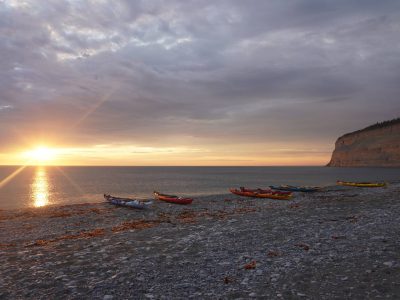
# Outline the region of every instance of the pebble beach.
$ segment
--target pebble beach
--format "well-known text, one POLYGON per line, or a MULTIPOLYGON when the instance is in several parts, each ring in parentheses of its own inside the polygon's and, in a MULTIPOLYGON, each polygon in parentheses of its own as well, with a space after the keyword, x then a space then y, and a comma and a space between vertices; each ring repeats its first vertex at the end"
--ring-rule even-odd
POLYGON ((256 299, 400 299, 400 182, 394 182, 384 188, 327 187, 324 192, 296 193, 291 201, 244 198, 230 194, 197 197, 191 205, 183 206, 156 201, 150 209, 138 210, 112 206, 107 203, 84 204, 13 210, 0 210, 0 299, 256 299))

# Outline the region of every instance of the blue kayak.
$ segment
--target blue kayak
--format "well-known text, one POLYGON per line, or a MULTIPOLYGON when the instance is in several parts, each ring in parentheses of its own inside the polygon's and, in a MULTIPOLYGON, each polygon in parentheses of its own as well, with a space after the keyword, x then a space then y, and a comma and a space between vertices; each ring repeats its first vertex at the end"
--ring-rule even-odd
POLYGON ((301 186, 282 185, 281 185, 279 186, 270 186, 271 189, 278 190, 286 191, 299 192, 313 192, 321 190, 321 187, 317 187, 301 186))

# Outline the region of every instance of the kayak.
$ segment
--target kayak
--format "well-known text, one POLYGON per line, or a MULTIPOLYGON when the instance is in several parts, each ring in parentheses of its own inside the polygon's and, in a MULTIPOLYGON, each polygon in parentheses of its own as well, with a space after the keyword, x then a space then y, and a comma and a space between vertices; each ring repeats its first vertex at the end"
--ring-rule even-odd
POLYGON ((386 186, 386 183, 382 183, 364 182, 351 182, 339 181, 338 179, 337 184, 338 185, 346 186, 363 187, 382 187, 386 186))
POLYGON ((270 186, 271 189, 278 190, 286 191, 299 192, 313 192, 318 191, 322 188, 320 187, 301 186, 282 185, 278 186, 270 186))
POLYGON ((192 198, 184 198, 173 195, 162 194, 156 191, 154 191, 154 195, 156 199, 167 202, 171 203, 184 205, 191 204, 193 200, 192 198))
POLYGON ((293 194, 289 191, 282 191, 270 189, 263 189, 259 188, 255 189, 249 189, 244 187, 240 187, 240 190, 243 192, 250 192, 264 194, 272 193, 273 194, 284 195, 288 195, 293 194))
POLYGON ((154 202, 152 201, 143 201, 135 199, 125 198, 115 197, 110 195, 104 194, 104 196, 105 200, 114 205, 119 206, 134 208, 139 209, 143 209, 148 207, 154 202))
POLYGON ((281 200, 288 200, 292 198, 292 195, 290 194, 283 194, 285 195, 270 193, 261 193, 250 191, 242 191, 238 189, 233 189, 234 188, 230 189, 231 194, 232 193, 241 196, 259 198, 267 198, 281 200))

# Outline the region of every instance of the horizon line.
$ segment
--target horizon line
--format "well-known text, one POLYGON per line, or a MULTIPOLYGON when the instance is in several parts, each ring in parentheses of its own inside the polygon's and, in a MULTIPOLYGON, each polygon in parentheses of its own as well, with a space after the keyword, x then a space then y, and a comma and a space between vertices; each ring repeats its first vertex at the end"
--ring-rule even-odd
POLYGON ((0 167, 19 167, 23 166, 30 167, 324 167, 327 165, 270 165, 247 165, 249 166, 243 165, 39 165, 41 164, 35 165, 30 165, 16 164, 14 165, 0 164, 0 167))

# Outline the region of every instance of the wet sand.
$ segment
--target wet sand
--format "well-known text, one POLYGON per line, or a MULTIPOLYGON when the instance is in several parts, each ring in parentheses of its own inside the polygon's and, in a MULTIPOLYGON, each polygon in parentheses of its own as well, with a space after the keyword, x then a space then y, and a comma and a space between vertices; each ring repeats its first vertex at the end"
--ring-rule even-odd
POLYGON ((297 193, 292 201, 241 198, 233 195, 217 195, 198 198, 190 206, 180 206, 157 201, 152 208, 144 211, 116 207, 105 203, 0 211, 0 299, 32 298, 37 299, 83 298, 98 299, 234 299, 241 298, 296 299, 400 299, 400 293, 400 183, 394 183, 385 188, 355 188, 333 187, 324 192, 312 193, 297 193))

